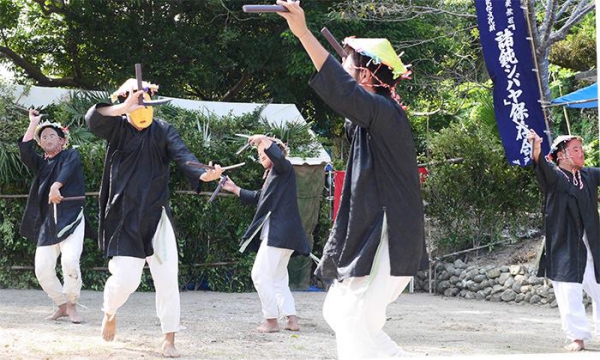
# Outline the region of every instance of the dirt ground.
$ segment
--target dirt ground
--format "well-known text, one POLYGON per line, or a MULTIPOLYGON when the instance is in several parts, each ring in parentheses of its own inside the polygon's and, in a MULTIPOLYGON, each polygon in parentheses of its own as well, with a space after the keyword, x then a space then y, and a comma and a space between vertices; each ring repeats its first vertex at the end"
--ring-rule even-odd
MULTIPOLYGON (((508 354, 537 354, 560 353, 563 342, 557 309, 530 305, 514 305, 450 298, 422 293, 404 294, 388 308, 388 320, 385 331, 407 351, 418 357, 457 357, 472 355, 474 359, 481 359, 481 355, 508 354)), ((135 293, 118 313, 118 333, 114 343, 106 343, 100 337, 102 292, 82 291, 80 312, 86 321, 78 326, 65 320, 51 321, 43 319, 53 311, 52 303, 41 290, 13 290, 1 289, 0 294, 0 359, 160 359, 159 347, 161 339, 160 328, 155 314, 153 293, 135 293)), ((184 359, 333 359, 336 355, 334 335, 323 319, 321 309, 326 294, 322 292, 294 292, 301 328, 296 334, 286 331, 274 334, 260 334, 252 331, 261 321, 259 298, 256 293, 234 294, 198 291, 181 293, 183 330, 176 337, 176 344, 184 359)), ((600 339, 587 343, 588 355, 600 350, 600 339)), ((570 358, 580 359, 580 356, 561 354, 570 358)))

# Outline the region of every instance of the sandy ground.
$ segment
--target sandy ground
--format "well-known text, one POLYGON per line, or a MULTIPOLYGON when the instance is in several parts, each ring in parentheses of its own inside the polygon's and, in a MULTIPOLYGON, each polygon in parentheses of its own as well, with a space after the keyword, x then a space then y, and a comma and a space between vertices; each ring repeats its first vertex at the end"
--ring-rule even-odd
MULTIPOLYGON (((561 347, 564 343, 557 309, 530 305, 514 305, 450 298, 422 293, 404 294, 388 308, 388 321, 384 330, 407 351, 417 357, 436 358, 441 357, 482 359, 489 355, 505 354, 505 359, 567 359, 600 358, 600 338, 587 343, 588 350, 580 354, 561 354, 561 347), (545 354, 524 356, 515 354, 545 354)), ((100 338, 102 292, 88 291, 82 292, 80 312, 86 321, 78 326, 65 320, 53 321, 43 319, 54 311, 51 302, 41 290, 2 290, 0 294, 0 359, 160 359, 159 347, 161 339, 160 328, 154 313, 154 293, 135 293, 118 313, 118 332, 115 342, 107 343, 100 338)), ((325 292, 294 292, 302 331, 295 333, 285 331, 274 334, 260 334, 252 331, 261 320, 259 299, 256 293, 233 294, 209 292, 182 292, 181 297, 183 330, 177 335, 176 344, 184 359, 333 359, 336 355, 334 335, 323 319, 321 312, 325 292)))

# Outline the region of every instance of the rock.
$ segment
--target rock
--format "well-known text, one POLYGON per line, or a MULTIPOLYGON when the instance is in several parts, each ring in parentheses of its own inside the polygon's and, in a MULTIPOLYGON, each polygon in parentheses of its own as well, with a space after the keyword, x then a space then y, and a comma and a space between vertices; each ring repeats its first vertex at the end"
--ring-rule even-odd
POLYGON ((521 291, 522 283, 519 281, 514 281, 514 282, 511 287, 513 291, 515 291, 517 293, 521 293, 521 291))
POLYGON ((471 291, 467 291, 465 294, 465 299, 471 300, 476 298, 475 293, 471 291))
POLYGON ((486 300, 486 295, 483 291, 479 290, 481 291, 477 291, 477 293, 475 295, 475 299, 480 301, 485 300, 486 300))
POLYGON ((500 272, 505 273, 505 272, 509 272, 509 267, 505 265, 500 267, 500 272))
POLYGON ((495 294, 502 292, 504 290, 503 286, 499 285, 494 285, 492 289, 492 295, 495 294))
POLYGON ((524 272, 521 265, 511 265, 510 267, 509 265, 509 270, 510 274, 514 276, 519 275, 522 271, 524 274, 524 272))
POLYGON ((515 300, 517 293, 515 292, 511 289, 508 289, 504 291, 501 296, 502 301, 507 302, 509 302, 515 300))
MULTIPOLYGON (((474 281, 478 283, 482 283, 484 281, 488 282, 487 281, 487 276, 484 274, 478 274, 473 278, 473 282, 474 281)), ((483 283, 482 285, 484 285, 483 283)))
POLYGON ((510 288, 514 285, 515 281, 513 277, 512 276, 508 278, 504 284, 505 289, 506 288, 510 288))
POLYGON ((507 279, 511 278, 511 274, 507 272, 503 272, 505 273, 501 273, 497 280, 499 285, 504 285, 507 280, 507 279))
POLYGON ((453 285, 457 284, 460 280, 458 276, 454 275, 450 277, 449 282, 453 285))
POLYGON ((460 269, 464 269, 468 266, 461 260, 459 259, 455 261, 453 265, 454 265, 455 268, 460 269))
POLYGON ((460 291, 460 290, 454 287, 453 287, 445 290, 443 294, 448 297, 455 297, 460 291))
POLYGON ((536 304, 540 303, 541 299, 542 298, 538 295, 534 295, 529 299, 529 303, 532 304, 536 304))
POLYGON ((494 268, 486 272, 486 277, 487 275, 488 279, 494 279, 499 277, 500 275, 500 270, 496 268, 494 268))
POLYGON ((520 293, 516 295, 515 301, 516 303, 520 303, 524 302, 525 298, 525 294, 520 293))

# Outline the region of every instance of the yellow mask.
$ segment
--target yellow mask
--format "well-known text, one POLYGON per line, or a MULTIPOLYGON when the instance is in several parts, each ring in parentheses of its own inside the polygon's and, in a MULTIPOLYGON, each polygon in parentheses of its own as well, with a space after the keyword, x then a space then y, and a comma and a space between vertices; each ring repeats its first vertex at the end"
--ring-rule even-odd
MULTIPOLYGON (((139 129, 144 129, 150 126, 153 120, 153 107, 147 106, 128 114, 134 126, 139 129)), ((151 100, 150 96, 146 93, 143 94, 145 100, 151 100)))

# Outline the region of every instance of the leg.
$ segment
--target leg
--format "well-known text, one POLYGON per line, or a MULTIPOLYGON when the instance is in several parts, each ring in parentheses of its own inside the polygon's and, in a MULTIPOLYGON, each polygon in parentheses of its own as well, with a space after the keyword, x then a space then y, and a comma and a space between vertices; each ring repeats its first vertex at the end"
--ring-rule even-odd
POLYGON ((291 331, 299 331, 298 319, 296 313, 295 302, 289 287, 288 263, 293 251, 289 249, 273 248, 270 247, 269 251, 277 253, 276 258, 280 259, 275 264, 273 275, 273 285, 278 307, 287 318, 285 329, 291 331))
POLYGON ((273 269, 276 263, 279 259, 276 252, 270 250, 275 249, 268 246, 266 240, 263 240, 257 253, 251 273, 252 280, 260 299, 263 315, 266 321, 255 330, 262 333, 279 332, 278 320, 277 320, 279 312, 273 282, 273 269))
POLYGON ((80 267, 79 262, 83 247, 85 224, 83 220, 78 226, 73 234, 60 243, 61 254, 61 263, 64 280, 64 290, 67 301, 67 311, 70 321, 74 323, 80 323, 84 320, 79 314, 76 307, 80 294, 82 283, 80 267))
POLYGON ((116 312, 127 300, 132 293, 136 290, 140 282, 145 260, 137 258, 120 256, 115 256, 109 262, 109 271, 111 275, 105 284, 103 308, 104 316, 102 326, 102 336, 105 341, 113 341, 116 334, 116 312))
POLYGON ((600 284, 596 280, 594 272, 594 263, 592 258, 589 255, 588 258, 584 275, 583 286, 583 290, 591 297, 592 301, 592 320, 594 324, 596 335, 600 335, 600 315, 598 312, 598 305, 600 302, 600 284))
POLYGON ((323 311, 325 319, 335 332, 339 359, 393 357, 402 356, 405 352, 382 330, 386 320, 386 309, 389 303, 393 302, 410 282, 411 277, 393 277, 389 275, 390 271, 389 253, 387 239, 383 238, 380 246, 381 250, 378 255, 377 266, 368 277, 352 278, 347 279, 342 282, 335 282, 330 289, 325 302, 323 311))
POLYGON ((42 288, 58 307, 58 310, 52 315, 47 318, 49 320, 55 320, 61 317, 67 316, 66 301, 63 291, 62 285, 56 274, 56 262, 60 252, 59 244, 56 245, 42 246, 36 248, 35 259, 35 273, 39 283, 42 288))
POLYGON ((174 343, 175 339, 175 333, 179 331, 180 319, 180 299, 178 281, 178 256, 176 240, 174 232, 169 220, 164 211, 153 240, 155 254, 147 258, 147 260, 153 279, 156 291, 156 312, 161 323, 161 327, 164 338, 162 344, 162 354, 166 357, 180 357, 179 353, 175 347, 174 343))
POLYGON ((561 319, 562 328, 566 336, 572 343, 564 348, 569 351, 578 351, 584 348, 584 341, 591 339, 591 333, 589 329, 589 325, 586 318, 585 308, 582 302, 583 298, 582 293, 583 288, 582 284, 554 281, 552 281, 561 319))

